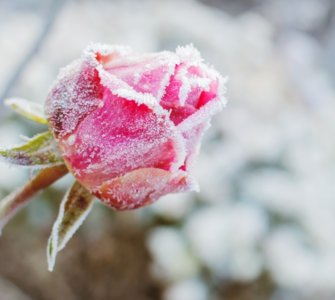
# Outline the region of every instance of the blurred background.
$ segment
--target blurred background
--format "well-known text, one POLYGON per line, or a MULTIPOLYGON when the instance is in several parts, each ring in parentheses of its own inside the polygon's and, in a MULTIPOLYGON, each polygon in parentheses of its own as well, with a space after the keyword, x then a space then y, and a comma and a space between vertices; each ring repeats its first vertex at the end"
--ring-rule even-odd
MULTIPOLYGON (((149 207, 131 212, 116 213, 97 203, 89 217, 76 235, 59 255, 55 271, 51 274, 47 271, 45 247, 63 192, 73 179, 69 175, 40 195, 6 227, 0 240, 0 300, 54 299, 193 300, 327 300, 335 299, 335 65, 335 0, 125 0, 121 1, 58 0, 0 0, 0 99, 17 95, 43 104, 49 88, 60 68, 79 56, 89 42, 127 44, 140 51, 174 50, 176 46, 192 43, 200 50, 205 60, 229 77, 227 97, 229 101, 227 108, 215 118, 205 137, 196 170, 202 192, 170 195, 149 207)), ((0 146, 20 143, 20 135, 29 136, 46 129, 30 122, 21 120, 2 105, 0 112, 0 146)), ((0 163, 0 196, 4 196, 27 180, 30 171, 0 163)))

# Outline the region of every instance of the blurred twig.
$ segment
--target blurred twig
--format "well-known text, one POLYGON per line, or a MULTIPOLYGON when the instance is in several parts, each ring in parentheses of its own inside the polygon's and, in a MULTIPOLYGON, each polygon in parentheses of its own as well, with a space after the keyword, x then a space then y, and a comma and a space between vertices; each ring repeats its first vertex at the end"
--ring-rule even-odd
MULTIPOLYGON (((53 26, 62 7, 66 0, 52 0, 48 9, 45 15, 41 30, 32 46, 27 52, 14 70, 13 74, 10 77, 3 91, 1 92, 0 96, 1 102, 8 97, 22 74, 29 64, 34 57, 38 52, 43 45, 49 33, 53 26)), ((0 115, 3 114, 3 110, 0 110, 0 115)))

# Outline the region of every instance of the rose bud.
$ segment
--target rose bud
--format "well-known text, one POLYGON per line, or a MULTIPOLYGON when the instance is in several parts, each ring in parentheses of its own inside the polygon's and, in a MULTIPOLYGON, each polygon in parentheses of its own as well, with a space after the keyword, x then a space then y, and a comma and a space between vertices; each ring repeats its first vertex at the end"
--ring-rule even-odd
POLYGON ((197 185, 192 175, 193 161, 198 151, 202 134, 209 124, 210 118, 224 106, 224 79, 215 70, 203 63, 199 53, 193 46, 178 47, 175 53, 166 51, 148 54, 139 54, 126 47, 95 44, 87 48, 81 58, 63 69, 50 91, 46 104, 46 114, 51 130, 59 144, 66 165, 80 183, 107 205, 120 210, 133 209, 149 204, 168 193, 197 190, 197 185))
POLYGON ((109 206, 119 210, 133 209, 151 203, 167 193, 197 190, 197 184, 192 175, 193 163, 199 149, 201 138, 205 130, 209 126, 210 118, 224 106, 224 79, 214 70, 203 63, 199 53, 191 46, 177 48, 176 52, 162 52, 150 54, 140 54, 132 52, 129 48, 98 45, 91 45, 81 57, 63 70, 54 84, 47 99, 45 110, 47 119, 38 103, 19 98, 6 99, 5 103, 19 114, 31 120, 49 126, 50 130, 38 134, 31 138, 25 138, 23 144, 7 148, 0 147, 0 158, 10 163, 35 169, 28 181, 22 186, 12 192, 0 201, 0 234, 3 227, 40 191, 52 184, 70 171, 76 178, 63 197, 49 239, 47 249, 48 267, 51 272, 55 265, 57 253, 62 250, 91 211, 96 197, 109 206))

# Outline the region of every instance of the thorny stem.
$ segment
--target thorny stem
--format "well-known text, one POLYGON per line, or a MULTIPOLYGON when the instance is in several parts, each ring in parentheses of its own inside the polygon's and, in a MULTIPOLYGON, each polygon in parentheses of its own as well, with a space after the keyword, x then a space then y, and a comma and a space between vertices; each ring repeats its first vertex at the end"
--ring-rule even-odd
POLYGON ((1 236, 1 231, 4 226, 28 201, 32 197, 36 194, 43 189, 47 187, 68 173, 68 170, 65 165, 60 165, 47 168, 41 170, 31 179, 23 186, 18 189, 10 194, 6 197, 0 202, 0 234, 1 236))

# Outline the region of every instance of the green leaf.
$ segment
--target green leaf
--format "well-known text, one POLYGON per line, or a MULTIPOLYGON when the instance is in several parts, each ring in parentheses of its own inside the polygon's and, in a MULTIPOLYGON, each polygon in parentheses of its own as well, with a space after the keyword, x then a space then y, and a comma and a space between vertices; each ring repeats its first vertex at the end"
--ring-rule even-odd
POLYGON ((40 191, 53 183, 69 172, 65 165, 60 165, 46 168, 39 171, 24 185, 11 193, 0 201, 0 235, 2 230, 2 229, 13 216, 22 208, 28 203, 30 199, 40 191))
POLYGON ((78 182, 75 182, 65 195, 61 203, 58 216, 53 226, 52 232, 48 242, 47 251, 48 267, 49 271, 53 271, 56 259, 57 253, 62 250, 73 235, 89 214, 94 202, 94 196, 78 182))
POLYGON ((9 162, 14 164, 26 166, 49 166, 64 163, 63 159, 58 149, 56 142, 53 137, 52 133, 50 131, 43 133, 39 134, 32 138, 28 140, 26 144, 8 149, 0 149, 0 156, 9 162))
POLYGON ((48 123, 46 119, 45 118, 43 111, 43 106, 35 102, 32 102, 25 99, 19 98, 11 98, 5 100, 5 104, 19 114, 29 119, 42 124, 46 124, 48 123))

